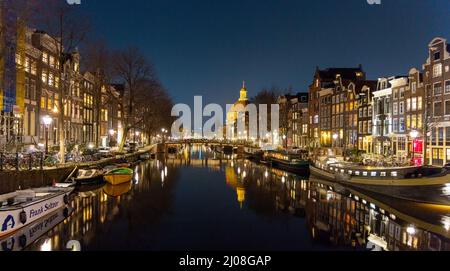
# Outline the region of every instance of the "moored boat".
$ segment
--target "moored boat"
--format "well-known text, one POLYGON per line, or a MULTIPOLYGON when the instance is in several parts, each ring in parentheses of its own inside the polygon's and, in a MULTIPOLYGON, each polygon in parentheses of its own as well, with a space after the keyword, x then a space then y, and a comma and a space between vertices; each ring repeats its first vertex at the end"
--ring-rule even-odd
POLYGON ((449 174, 448 170, 441 168, 432 168, 412 166, 408 167, 401 167, 381 168, 358 166, 352 166, 339 163, 316 162, 310 165, 310 170, 311 174, 329 181, 333 181, 345 184, 382 186, 427 186, 445 184, 450 182, 449 174))
POLYGON ((305 151, 291 152, 285 152, 269 151, 264 154, 264 158, 261 162, 265 161, 269 161, 273 167, 288 171, 296 174, 305 175, 303 176, 309 175, 309 164, 308 157, 309 153, 305 151))
POLYGON ((6 236, 61 208, 65 207, 69 202, 69 195, 75 188, 66 188, 46 187, 44 188, 40 188, 18 191, 0 196, 0 236, 6 236))
POLYGON ((5 237, 0 239, 0 251, 20 251, 32 244, 37 240, 66 219, 70 216, 73 211, 71 207, 68 206, 64 208, 59 208, 57 211, 50 213, 43 217, 25 226, 13 233, 5 237))
POLYGON ((91 184, 100 181, 104 173, 104 169, 92 168, 90 169, 79 169, 78 172, 77 176, 74 180, 79 184, 91 184))
POLYGON ((139 159, 144 161, 152 159, 151 158, 151 157, 150 153, 146 153, 139 155, 139 159))
POLYGON ((104 193, 111 197, 118 197, 127 193, 131 190, 132 186, 131 182, 126 182, 128 183, 124 183, 117 185, 106 184, 103 188, 104 193))
POLYGON ((113 185, 117 185, 125 183, 130 182, 133 176, 133 170, 128 168, 117 168, 111 170, 104 175, 104 180, 109 183, 113 185))

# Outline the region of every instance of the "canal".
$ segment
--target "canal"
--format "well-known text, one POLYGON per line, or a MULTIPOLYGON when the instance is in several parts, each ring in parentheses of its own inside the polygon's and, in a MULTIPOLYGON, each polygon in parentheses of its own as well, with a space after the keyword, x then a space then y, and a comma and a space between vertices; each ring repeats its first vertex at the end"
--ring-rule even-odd
MULTIPOLYGON (((65 250, 72 240, 79 242, 82 251, 111 250, 148 250, 152 251, 167 250, 188 251, 223 250, 293 251, 302 250, 450 250, 450 209, 422 204, 412 204, 344 187, 313 178, 308 179, 234 157, 224 157, 212 152, 205 146, 195 146, 181 154, 164 157, 142 163, 136 167, 133 183, 114 187, 107 185, 78 187, 71 203, 73 213, 66 220, 61 213, 56 213, 42 220, 41 224, 28 229, 32 242, 24 250, 65 250)), ((3 240, 2 245, 4 250, 8 241, 3 240)))

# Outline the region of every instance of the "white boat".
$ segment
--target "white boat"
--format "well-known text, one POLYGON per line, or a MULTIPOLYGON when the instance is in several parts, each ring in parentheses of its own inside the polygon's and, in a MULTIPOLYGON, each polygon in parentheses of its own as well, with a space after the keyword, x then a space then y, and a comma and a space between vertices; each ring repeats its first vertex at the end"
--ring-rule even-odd
POLYGON ((0 196, 0 237, 8 235, 36 221, 45 216, 66 206, 69 202, 69 195, 75 188, 44 187, 46 188, 40 188, 18 191, 0 196))
POLYGON ((48 214, 40 219, 35 221, 24 227, 23 227, 14 233, 0 240, 0 251, 20 251, 32 244, 42 236, 65 220, 73 211, 73 209, 69 207, 64 208, 60 208, 56 211, 48 214))

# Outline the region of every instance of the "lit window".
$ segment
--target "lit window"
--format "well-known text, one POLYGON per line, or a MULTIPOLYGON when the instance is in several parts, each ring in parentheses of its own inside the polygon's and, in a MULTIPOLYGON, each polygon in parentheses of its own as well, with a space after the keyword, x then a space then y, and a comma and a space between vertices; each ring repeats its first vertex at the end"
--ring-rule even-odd
POLYGON ((440 63, 436 64, 433 67, 433 78, 440 77, 442 74, 442 64, 440 63))
POLYGON ((42 55, 42 60, 43 62, 48 64, 49 60, 49 56, 45 51, 42 55))

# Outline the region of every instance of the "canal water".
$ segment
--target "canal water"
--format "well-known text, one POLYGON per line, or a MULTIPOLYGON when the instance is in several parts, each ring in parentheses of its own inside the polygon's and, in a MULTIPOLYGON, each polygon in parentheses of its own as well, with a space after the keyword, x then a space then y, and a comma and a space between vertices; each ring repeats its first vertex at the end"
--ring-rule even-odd
POLYGON ((181 251, 230 250, 287 251, 310 250, 450 250, 450 209, 422 204, 411 204, 355 190, 313 178, 309 179, 259 165, 237 157, 223 157, 202 146, 194 146, 181 154, 164 157, 142 163, 135 168, 135 175, 132 183, 114 187, 108 185, 86 186, 78 188, 71 203, 72 215, 65 220, 61 213, 45 218, 39 228, 27 229, 34 240, 25 250, 67 250, 68 244, 79 244, 82 251, 112 250, 181 251))

